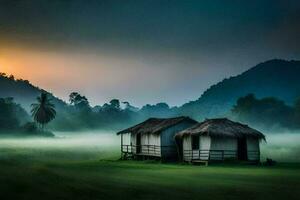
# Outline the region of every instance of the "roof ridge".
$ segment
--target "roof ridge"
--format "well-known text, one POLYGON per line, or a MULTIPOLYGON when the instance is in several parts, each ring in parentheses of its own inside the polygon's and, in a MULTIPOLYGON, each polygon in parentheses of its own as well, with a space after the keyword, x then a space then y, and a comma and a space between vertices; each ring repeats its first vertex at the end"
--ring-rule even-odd
POLYGON ((245 136, 254 137, 260 138, 265 140, 265 136, 259 131, 246 125, 239 122, 236 122, 226 118, 216 118, 214 119, 208 119, 180 132, 176 134, 176 137, 181 137, 185 135, 191 135, 198 134, 202 135, 202 134, 214 136, 243 137, 245 136))
POLYGON ((181 117, 163 118, 149 118, 146 120, 140 123, 123 130, 118 132, 117 134, 127 133, 132 132, 147 132, 156 133, 160 131, 164 130, 172 126, 182 122, 182 121, 187 120, 192 121, 196 123, 197 121, 192 119, 192 118, 184 116, 179 116, 181 117))
POLYGON ((167 120, 173 119, 186 118, 190 118, 187 116, 180 116, 176 117, 160 117, 162 118, 158 117, 151 117, 146 120, 146 121, 150 119, 154 119, 167 120))

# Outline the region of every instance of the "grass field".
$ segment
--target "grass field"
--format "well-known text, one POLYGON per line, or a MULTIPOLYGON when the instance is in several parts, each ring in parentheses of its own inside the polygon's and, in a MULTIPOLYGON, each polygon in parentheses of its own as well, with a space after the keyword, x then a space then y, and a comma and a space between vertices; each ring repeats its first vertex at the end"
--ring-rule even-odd
MULTIPOLYGON (((104 199, 210 199, 214 200, 223 199, 241 199, 245 200, 262 199, 300 199, 300 164, 294 163, 288 163, 289 159, 285 160, 278 160, 279 164, 273 167, 241 165, 212 165, 207 167, 182 164, 165 164, 149 161, 118 161, 119 155, 118 138, 114 136, 103 135, 99 138, 91 135, 75 138, 70 137, 51 139, 0 139, 0 199, 104 199)), ((262 148, 266 156, 273 149, 277 149, 277 153, 270 156, 280 158, 288 154, 286 149, 278 156, 279 152, 275 137, 273 146, 262 148)), ((297 141, 294 145, 290 145, 293 150, 299 149, 297 141)), ((291 157, 295 156, 292 152, 291 157)))

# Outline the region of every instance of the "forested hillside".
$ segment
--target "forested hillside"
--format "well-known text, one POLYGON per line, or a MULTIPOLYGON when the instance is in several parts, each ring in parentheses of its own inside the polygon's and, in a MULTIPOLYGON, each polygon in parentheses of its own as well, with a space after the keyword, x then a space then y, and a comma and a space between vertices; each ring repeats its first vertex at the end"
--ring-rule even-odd
POLYGON ((276 60, 276 59, 261 63, 241 74, 237 76, 228 78, 212 86, 203 93, 199 99, 185 104, 177 110, 178 112, 184 115, 188 115, 197 119, 210 118, 224 115, 228 113, 236 102, 238 98, 245 96, 250 93, 255 95, 257 98, 274 97, 284 101, 287 105, 292 105, 300 94, 300 61, 294 61, 276 60))
POLYGON ((0 98, 2 98, 13 97, 15 102, 21 105, 25 110, 29 111, 30 109, 30 105, 35 101, 37 96, 38 96, 42 93, 40 92, 45 92, 49 94, 53 100, 53 102, 57 108, 61 108, 67 105, 66 104, 66 103, 61 100, 50 93, 44 90, 32 85, 28 80, 19 79, 15 79, 13 75, 9 75, 9 76, 4 73, 0 73, 0 98))

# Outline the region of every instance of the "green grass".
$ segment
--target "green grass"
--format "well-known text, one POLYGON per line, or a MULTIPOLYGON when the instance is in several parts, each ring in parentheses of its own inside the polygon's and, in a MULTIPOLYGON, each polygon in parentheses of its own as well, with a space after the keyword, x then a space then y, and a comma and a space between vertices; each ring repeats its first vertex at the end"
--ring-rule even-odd
POLYGON ((232 200, 236 199, 251 200, 256 199, 271 200, 282 199, 300 199, 300 164, 288 164, 280 163, 274 167, 239 165, 226 165, 196 166, 185 164, 163 164, 159 162, 145 161, 118 161, 119 151, 117 144, 97 146, 89 145, 82 146, 74 145, 64 145, 52 146, 48 144, 44 146, 21 145, 11 142, 0 142, 0 199, 28 199, 32 200, 39 199, 115 199, 152 199, 209 199, 213 200, 224 199, 232 200))

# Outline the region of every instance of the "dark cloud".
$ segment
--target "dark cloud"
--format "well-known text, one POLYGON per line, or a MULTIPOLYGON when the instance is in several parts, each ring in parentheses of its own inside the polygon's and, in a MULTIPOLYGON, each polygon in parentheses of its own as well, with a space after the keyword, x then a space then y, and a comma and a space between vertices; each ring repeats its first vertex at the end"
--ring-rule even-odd
MULTIPOLYGON (((8 37, 30 43, 37 43, 53 45, 61 45, 62 41, 69 45, 82 45, 80 44, 111 46, 127 48, 152 49, 167 49, 176 51, 180 48, 189 51, 197 51, 228 48, 228 46, 238 47, 267 39, 270 32, 275 33, 283 19, 291 21, 298 21, 299 3, 291 1, 229 1, 225 3, 221 1, 169 1, 165 0, 159 1, 87 1, 80 0, 68 1, 53 0, 11 1, 2 0, 0 10, 0 21, 1 27, 0 34, 4 37, 8 37)), ((287 22, 286 32, 296 29, 295 24, 287 22)), ((298 42, 300 38, 295 35, 294 39, 298 42)), ((275 38, 280 41, 280 37, 275 38)))

